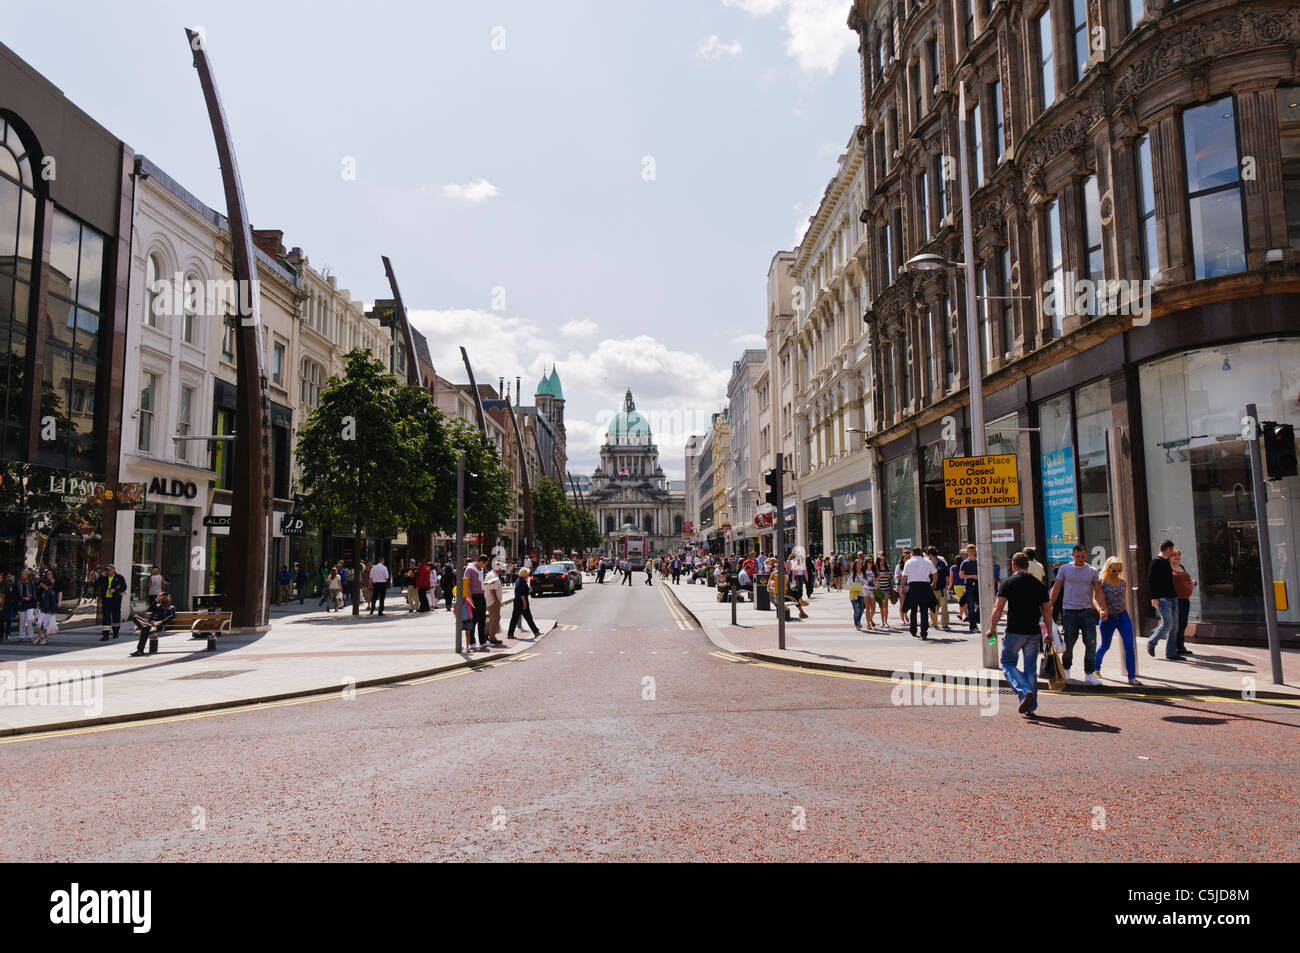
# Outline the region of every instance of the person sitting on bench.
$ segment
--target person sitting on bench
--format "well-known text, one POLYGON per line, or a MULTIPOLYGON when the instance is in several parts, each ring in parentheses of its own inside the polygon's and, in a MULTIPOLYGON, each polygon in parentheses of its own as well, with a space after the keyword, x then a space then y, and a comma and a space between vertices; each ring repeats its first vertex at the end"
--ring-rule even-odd
POLYGON ((144 649, 148 638, 162 632, 175 616, 176 612, 168 594, 164 592, 158 598, 154 605, 149 611, 147 616, 138 615, 131 617, 139 633, 139 638, 136 650, 129 657, 139 657, 145 654, 144 649))

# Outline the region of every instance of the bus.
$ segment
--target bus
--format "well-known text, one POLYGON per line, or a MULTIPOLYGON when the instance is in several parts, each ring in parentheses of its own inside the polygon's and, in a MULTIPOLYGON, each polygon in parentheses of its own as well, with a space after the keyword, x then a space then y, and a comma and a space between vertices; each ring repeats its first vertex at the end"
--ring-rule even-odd
POLYGON ((633 532, 623 532, 615 535, 614 540, 614 554, 619 561, 626 560, 634 571, 640 571, 644 569, 647 556, 648 544, 648 538, 646 534, 633 532))

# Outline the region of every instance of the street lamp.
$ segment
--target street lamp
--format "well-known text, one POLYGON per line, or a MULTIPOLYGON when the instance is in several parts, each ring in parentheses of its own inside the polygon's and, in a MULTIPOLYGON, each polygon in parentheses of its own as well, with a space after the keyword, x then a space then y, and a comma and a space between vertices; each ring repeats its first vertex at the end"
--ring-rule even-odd
MULTIPOLYGON (((983 396, 983 378, 979 347, 980 330, 977 313, 977 294, 974 269, 967 265, 975 261, 970 198, 966 96, 965 81, 959 84, 958 134, 962 218, 963 262, 950 261, 937 254, 921 254, 908 261, 908 267, 919 272, 932 272, 947 267, 964 270, 965 274, 966 317, 968 345, 968 374, 973 456, 978 457, 986 456, 985 419, 983 396)), ((994 600, 991 525, 987 507, 975 507, 976 558, 978 565, 978 599, 985 620, 992 609, 994 600)), ((981 638, 982 663, 985 668, 998 668, 998 647, 981 638)))

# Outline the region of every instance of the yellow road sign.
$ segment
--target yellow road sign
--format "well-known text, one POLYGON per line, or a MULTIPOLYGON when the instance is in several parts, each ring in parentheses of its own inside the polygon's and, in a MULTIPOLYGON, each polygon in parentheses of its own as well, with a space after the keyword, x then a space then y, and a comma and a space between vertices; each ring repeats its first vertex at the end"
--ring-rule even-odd
POLYGON ((1016 455, 948 458, 944 460, 945 507, 1019 505, 1020 499, 1016 455))

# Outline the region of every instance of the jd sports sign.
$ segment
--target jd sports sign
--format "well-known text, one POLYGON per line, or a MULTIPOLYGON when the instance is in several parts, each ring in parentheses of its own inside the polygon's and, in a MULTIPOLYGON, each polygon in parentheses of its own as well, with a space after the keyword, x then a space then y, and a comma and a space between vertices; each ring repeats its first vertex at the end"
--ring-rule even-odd
POLYGON ((187 499, 195 499, 199 493, 196 483, 177 480, 168 481, 156 476, 149 484, 149 494, 182 498, 187 499))

